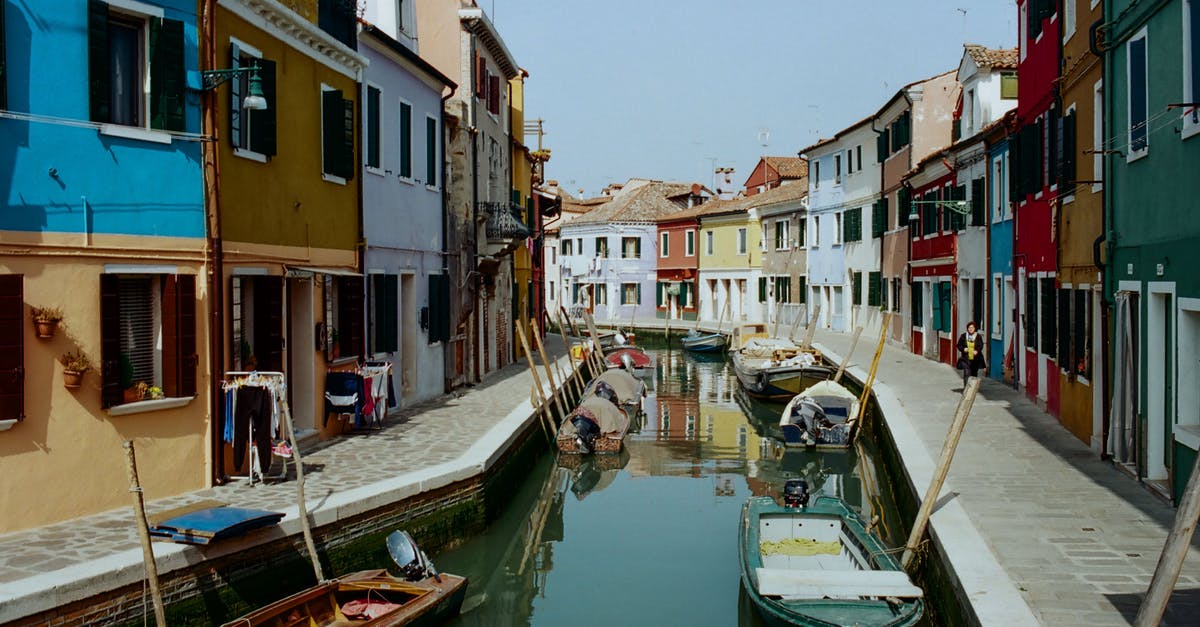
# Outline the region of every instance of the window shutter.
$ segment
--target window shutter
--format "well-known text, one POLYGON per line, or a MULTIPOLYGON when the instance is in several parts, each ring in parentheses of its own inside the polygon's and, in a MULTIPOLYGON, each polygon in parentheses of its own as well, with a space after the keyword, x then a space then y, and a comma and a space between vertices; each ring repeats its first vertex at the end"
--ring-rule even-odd
POLYGON ((870 272, 868 282, 868 306, 882 306, 882 279, 881 272, 870 272))
POLYGON ((807 303, 807 284, 806 277, 801 277, 799 277, 798 286, 798 299, 793 299, 793 302, 802 303, 807 303))
POLYGON ((399 176, 406 178, 412 178, 412 122, 411 105, 402 102, 400 105, 400 167, 399 176))
POLYGON ((341 137, 342 144, 341 151, 341 176, 348 180, 353 179, 355 174, 356 155, 355 148, 355 102, 348 99, 343 99, 341 105, 342 116, 341 137))
MULTIPOLYGON (((1189 15, 1187 18, 1189 25, 1190 48, 1191 90, 1188 100, 1193 103, 1200 102, 1200 3, 1195 0, 1190 0, 1188 8, 1189 15)), ((1193 122, 1198 121, 1198 114, 1200 108, 1194 106, 1191 110, 1191 115, 1193 122)), ((1185 51, 1186 55, 1190 51, 1185 51)))
POLYGON ((642 285, 640 282, 636 284, 636 299, 634 304, 641 304, 642 300, 642 285))
POLYGON ((88 0, 89 103, 90 107, 90 120, 96 122, 109 122, 111 118, 111 76, 108 25, 108 3, 101 0, 88 0))
POLYGON ((1041 278, 1042 332, 1041 337, 1042 341, 1041 352, 1051 359, 1056 358, 1057 324, 1057 303, 1054 285, 1054 279, 1050 278, 1041 278))
POLYGON ((338 278, 338 311, 339 345, 342 356, 348 356, 361 355, 364 347, 363 319, 364 315, 363 303, 364 281, 362 277, 343 276, 338 278))
POLYGON ((7 109, 7 86, 5 28, 5 2, 0 2, 0 109, 7 109))
POLYGON ((1027 278, 1026 282, 1025 325, 1025 330, 1026 346, 1036 351, 1038 346, 1038 318, 1039 312, 1037 306, 1037 296, 1039 292, 1038 279, 1034 278, 1027 278))
POLYGON ((152 128, 181 132, 186 131, 184 104, 186 81, 184 62, 184 41, 183 22, 176 20, 155 18, 150 22, 151 124, 152 128))
POLYGON ((897 191, 897 213, 898 227, 903 228, 909 226, 909 216, 911 212, 911 192, 909 188, 901 186, 897 191))
POLYGON ((246 112, 251 120, 251 148, 256 152, 270 156, 277 155, 277 91, 276 62, 265 59, 259 59, 255 62, 259 67, 259 75, 264 97, 267 103, 267 110, 254 110, 246 112))
POLYGON ((331 174, 337 174, 341 147, 342 145, 340 132, 342 127, 341 96, 341 91, 333 90, 322 92, 322 146, 323 172, 331 174))
MULTIPOLYGON (((230 122, 230 137, 231 145, 235 147, 242 147, 242 137, 243 117, 246 113, 241 106, 243 98, 240 79, 236 78, 228 82, 230 86, 229 118, 230 122)), ((240 66, 240 47, 231 41, 229 67, 237 70, 240 66)))
POLYGON ((913 326, 919 326, 923 325, 923 292, 924 294, 923 284, 914 282, 911 286, 911 318, 913 326))
POLYGON ((852 305, 862 305, 862 288, 863 272, 854 272, 852 276, 852 305))
POLYGON ((665 284, 662 282, 656 282, 656 307, 664 307, 664 288, 665 284))
POLYGON ((767 277, 759 277, 758 282, 758 302, 763 303, 768 301, 767 277))
POLYGON ((377 353, 383 351, 386 311, 385 313, 384 280, 385 275, 379 274, 374 274, 369 277, 369 308, 373 325, 368 334, 368 353, 377 353))
POLYGON ((438 176, 437 157, 439 145, 437 127, 437 120, 430 118, 426 118, 426 159, 427 163, 426 184, 433 186, 438 185, 438 176))
POLYGON ((952 304, 952 286, 950 282, 940 282, 941 290, 939 304, 941 309, 942 325, 942 331, 949 332, 953 331, 952 304))
POLYGON ((283 278, 276 276, 259 276, 253 278, 255 324, 254 329, 255 343, 254 350, 257 361, 257 369, 267 371, 282 371, 283 361, 283 278))
POLYGON ((0 274, 0 420, 24 420, 23 393, 24 374, 23 359, 23 341, 25 330, 23 288, 23 276, 15 274, 0 274))
POLYGON ((363 166, 377 168, 381 166, 380 122, 381 93, 379 89, 369 85, 366 89, 365 105, 366 113, 365 119, 366 131, 365 162, 363 166))
POLYGON ((1061 174, 1064 185, 1073 188, 1077 179, 1076 165, 1077 159, 1077 142, 1076 111, 1072 110, 1063 120, 1062 156, 1063 166, 1061 174))
POLYGON ((195 290, 195 275, 169 275, 164 278, 162 301, 162 320, 163 340, 162 355, 163 389, 167 397, 187 397, 196 395, 196 374, 198 358, 196 351, 195 290))
POLYGON ((488 107, 488 111, 494 114, 499 114, 500 108, 500 77, 489 75, 488 107))
POLYGON ((486 63, 486 59, 482 56, 478 56, 476 59, 476 97, 483 99, 487 97, 488 87, 488 72, 486 63))
POLYGON ((972 190, 971 207, 972 225, 977 226, 986 226, 986 193, 985 180, 982 176, 972 180, 972 190))
POLYGON ((121 373, 120 354, 121 356, 120 339, 121 326, 120 315, 119 276, 112 274, 102 274, 100 278, 100 324, 101 346, 101 407, 105 409, 122 403, 123 393, 120 383, 121 373))

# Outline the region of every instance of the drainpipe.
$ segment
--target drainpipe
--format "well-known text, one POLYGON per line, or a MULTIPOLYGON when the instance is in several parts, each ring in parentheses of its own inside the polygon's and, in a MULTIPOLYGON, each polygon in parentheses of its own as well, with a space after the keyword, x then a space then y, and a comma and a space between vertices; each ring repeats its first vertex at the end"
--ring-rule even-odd
MULTIPOLYGON (((887 199, 884 174, 886 158, 879 162, 879 190, 880 202, 887 199)), ((885 257, 885 250, 884 241, 886 234, 887 228, 891 224, 885 224, 880 237, 880 250, 879 257, 881 278, 885 257)), ((877 118, 872 116, 871 125, 871 130, 878 136, 882 136, 882 130, 875 128, 877 118)), ((881 329, 881 333, 886 337, 890 335, 890 329, 881 329)), ((887 302, 889 294, 881 294, 881 302, 887 302)), ((885 317, 880 315, 881 326, 885 317)), ((881 283, 880 289, 882 292, 883 288, 881 283)), ((876 155, 878 160, 880 155, 876 155)))
MULTIPOLYGON (((201 93, 202 109, 202 133, 212 139, 203 143, 204 179, 204 198, 207 232, 209 323, 208 329, 210 370, 209 390, 210 400, 210 416, 216 417, 223 406, 218 374, 224 369, 224 346, 223 255, 219 195, 219 140, 215 106, 216 89, 201 93)), ((216 68, 216 28, 215 20, 216 0, 201 0, 201 70, 216 68)), ((210 478, 214 486, 224 484, 224 448, 221 432, 223 428, 222 421, 210 418, 210 478)))
MULTIPOLYGON (((446 108, 448 100, 456 94, 456 87, 451 87, 449 93, 441 97, 440 123, 441 143, 443 147, 442 159, 443 163, 440 174, 441 182, 441 240, 440 240, 442 272, 448 277, 449 273, 448 265, 450 254, 448 246, 449 197, 448 193, 449 181, 446 164, 450 160, 445 151, 449 144, 443 139, 447 137, 446 130, 446 108)), ((448 338, 443 341, 443 393, 450 393, 452 386, 452 379, 449 375, 451 364, 453 360, 453 349, 448 338)), ((427 294, 427 302, 432 299, 433 295, 427 294)), ((447 310, 446 315, 452 315, 447 310)), ((431 320, 429 327, 433 328, 431 320)))
MULTIPOLYGON (((472 176, 471 231, 471 266, 466 275, 469 279, 478 269, 478 216, 479 180, 478 129, 477 125, 478 115, 478 106, 473 97, 468 100, 470 108, 471 125, 469 129, 471 140, 472 176)), ((472 377, 473 383, 481 380, 480 357, 477 347, 468 342, 467 348, 471 357, 472 377)), ((476 61, 477 49, 476 45, 477 37, 472 33, 471 40, 471 65, 472 85, 478 85, 478 65, 476 61)), ((471 322, 467 338, 475 337, 477 319, 481 312, 480 303, 474 302, 472 308, 471 322)), ((470 286, 466 286, 474 299, 478 302, 479 292, 470 286)), ((477 338, 476 344, 481 342, 483 338, 477 338)))

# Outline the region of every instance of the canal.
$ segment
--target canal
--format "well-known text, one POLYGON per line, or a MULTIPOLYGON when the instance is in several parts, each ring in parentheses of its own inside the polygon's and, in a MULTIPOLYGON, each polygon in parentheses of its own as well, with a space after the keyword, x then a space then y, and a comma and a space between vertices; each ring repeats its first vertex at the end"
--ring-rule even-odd
MULTIPOLYGON (((878 460, 877 438, 867 436, 856 450, 818 452, 783 448, 779 443, 778 416, 783 406, 753 401, 744 395, 727 361, 664 348, 652 348, 658 363, 640 429, 626 437, 626 452, 620 456, 576 458, 546 454, 516 491, 513 501, 487 531, 434 558, 440 569, 469 577, 470 585, 462 613, 451 625, 759 625, 758 617, 740 590, 737 533, 741 505, 752 495, 777 495, 787 478, 806 478, 814 492, 840 496, 878 525, 890 546, 902 545, 907 527, 900 523, 890 483, 878 460)), ((868 431, 876 421, 868 417, 868 431)))

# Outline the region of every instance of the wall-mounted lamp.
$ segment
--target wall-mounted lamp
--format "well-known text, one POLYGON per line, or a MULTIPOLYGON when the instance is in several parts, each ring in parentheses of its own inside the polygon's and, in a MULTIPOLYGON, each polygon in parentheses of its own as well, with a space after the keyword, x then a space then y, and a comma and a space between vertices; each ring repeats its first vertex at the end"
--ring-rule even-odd
POLYGON ((210 91, 222 84, 243 74, 249 74, 249 94, 243 99, 242 106, 248 110, 267 110, 268 104, 262 90, 262 82, 258 72, 260 68, 256 65, 242 68, 215 70, 206 70, 202 72, 202 91, 210 91))
POLYGON ((961 215, 966 215, 970 213, 969 203, 965 200, 930 200, 928 201, 910 201, 910 213, 908 217, 909 222, 915 222, 920 220, 920 216, 918 210, 918 205, 931 205, 943 207, 961 215))

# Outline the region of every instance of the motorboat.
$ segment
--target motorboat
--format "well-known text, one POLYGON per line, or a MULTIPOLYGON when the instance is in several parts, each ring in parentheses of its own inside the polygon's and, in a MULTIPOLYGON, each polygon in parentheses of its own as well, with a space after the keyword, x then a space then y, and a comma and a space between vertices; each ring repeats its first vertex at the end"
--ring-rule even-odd
POLYGON ((844 448, 850 446, 859 416, 860 405, 859 398, 839 383, 829 380, 817 382, 794 397, 782 411, 779 423, 785 442, 788 446, 802 446, 822 448, 844 448))

